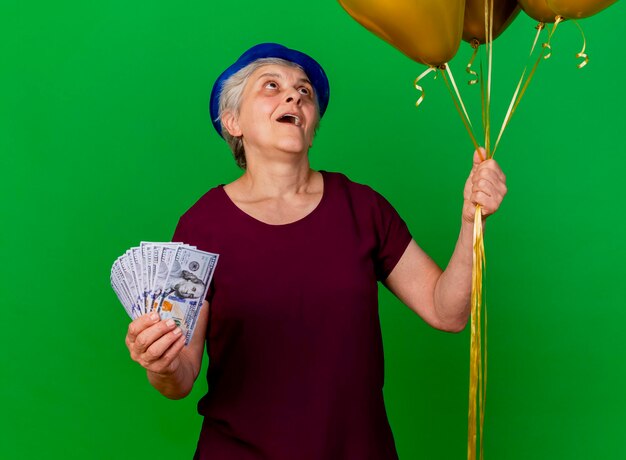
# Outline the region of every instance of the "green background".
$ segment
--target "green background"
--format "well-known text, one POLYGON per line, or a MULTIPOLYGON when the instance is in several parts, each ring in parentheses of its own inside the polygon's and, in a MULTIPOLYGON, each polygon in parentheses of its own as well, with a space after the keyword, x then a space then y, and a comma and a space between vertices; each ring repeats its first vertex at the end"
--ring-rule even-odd
MULTIPOLYGON (((314 168, 341 172, 382 192, 406 219, 418 243, 443 267, 452 252, 459 227, 462 187, 471 164, 472 147, 441 80, 426 79, 427 99, 418 110, 412 80, 424 69, 353 21, 336 2, 168 2, 164 1, 30 2, 4 0, 0 9, 0 82, 1 234, 4 328, 1 338, 0 458, 147 459, 192 458, 201 420, 194 408, 207 386, 200 377, 192 394, 183 401, 168 401, 149 386, 141 368, 130 360, 123 340, 129 320, 109 285, 109 268, 116 257, 142 240, 169 241, 179 216, 209 188, 235 179, 239 173, 226 147, 210 126, 207 104, 212 82, 239 54, 256 42, 277 41, 312 54, 326 69, 332 85, 331 102, 310 156, 314 168)), ((589 66, 578 71, 574 57, 582 40, 572 22, 560 25, 554 38, 552 59, 542 63, 495 157, 508 177, 509 195, 486 229, 489 360, 485 449, 487 459, 626 459, 625 259, 626 254, 623 182, 626 165, 624 140, 626 4, 620 2, 581 23, 588 37, 589 66)), ((435 331, 383 289, 380 308, 386 359, 385 401, 401 459, 458 459, 466 457, 469 330, 456 335, 435 331)), ((494 120, 500 120, 526 59, 536 23, 522 14, 494 45, 494 120)), ((477 87, 467 87, 463 70, 470 53, 464 42, 452 65, 478 126, 477 87)))

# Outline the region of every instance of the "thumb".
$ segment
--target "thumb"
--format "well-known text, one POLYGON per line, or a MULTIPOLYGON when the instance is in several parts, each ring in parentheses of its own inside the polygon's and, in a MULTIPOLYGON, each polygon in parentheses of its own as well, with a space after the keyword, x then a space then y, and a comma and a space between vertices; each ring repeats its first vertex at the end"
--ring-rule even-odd
POLYGON ((479 164, 486 159, 486 150, 482 147, 478 147, 480 148, 474 151, 473 160, 473 165, 475 166, 479 164))

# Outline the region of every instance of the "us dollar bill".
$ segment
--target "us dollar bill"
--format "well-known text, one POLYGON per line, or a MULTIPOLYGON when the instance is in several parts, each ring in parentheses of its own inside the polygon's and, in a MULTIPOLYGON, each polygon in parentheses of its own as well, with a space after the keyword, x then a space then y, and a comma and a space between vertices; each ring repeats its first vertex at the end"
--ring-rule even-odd
POLYGON ((158 300, 157 313, 158 311, 162 320, 172 318, 181 329, 185 338, 185 343, 188 344, 194 331, 200 309, 204 300, 218 260, 219 255, 183 246, 178 246, 170 266, 168 274, 164 284, 164 289, 158 300))
POLYGON ((125 273, 122 267, 124 255, 116 260, 112 268, 112 282, 115 281, 119 290, 118 297, 127 310, 129 315, 134 319, 141 315, 142 313, 140 306, 137 302, 133 291, 131 291, 130 287, 133 283, 133 279, 130 273, 125 273))
POLYGON ((182 244, 180 243, 160 247, 159 253, 160 253, 157 265, 155 279, 151 295, 151 306, 150 311, 158 310, 159 303, 166 288, 166 281, 176 255, 177 249, 182 244))
POLYGON ((146 313, 145 312, 142 305, 142 298, 141 298, 138 284, 140 284, 135 272, 130 249, 125 254, 119 258, 120 264, 125 281, 131 294, 132 301, 140 310, 140 314, 146 313))

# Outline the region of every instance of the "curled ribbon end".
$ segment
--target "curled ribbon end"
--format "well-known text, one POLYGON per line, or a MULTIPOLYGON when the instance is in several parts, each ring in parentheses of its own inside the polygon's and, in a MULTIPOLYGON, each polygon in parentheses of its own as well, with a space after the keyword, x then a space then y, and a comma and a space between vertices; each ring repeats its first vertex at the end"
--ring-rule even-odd
POLYGON ((477 39, 472 39, 471 46, 474 50, 469 62, 466 67, 466 72, 473 77, 467 82, 470 86, 478 83, 479 81, 478 73, 471 68, 476 57, 480 43, 477 39))
POLYGON ((580 69, 587 65, 587 64, 589 60, 588 56, 585 52, 586 46, 586 40, 585 35, 582 28, 578 22, 579 21, 573 21, 575 25, 576 25, 580 32, 583 40, 583 45, 581 51, 576 54, 576 58, 579 59, 581 58, 585 59, 581 62, 577 64, 577 68, 580 69))
POLYGON ((414 83, 415 89, 421 93, 420 96, 415 103, 415 106, 417 109, 424 99, 425 95, 423 88, 423 87, 418 84, 419 78, 418 76, 415 81, 414 83))
POLYGON ((548 50, 548 54, 546 54, 543 58, 548 60, 551 56, 551 49, 552 51, 550 44, 551 39, 555 32, 558 25, 564 20, 563 16, 557 15, 554 22, 552 29, 549 34, 547 43, 543 43, 543 48, 548 50))
POLYGON ((547 43, 543 43, 543 48, 548 50, 548 53, 544 56, 543 57, 544 60, 546 60, 550 58, 552 53, 551 51, 552 49, 550 44, 546 42, 547 43))
POLYGON ((436 70, 436 67, 432 66, 431 66, 419 75, 414 81, 414 85, 415 89, 421 93, 420 96, 416 102, 415 105, 416 109, 422 103, 425 97, 425 92, 422 86, 420 84, 419 86, 419 81, 423 78, 429 73, 436 70))

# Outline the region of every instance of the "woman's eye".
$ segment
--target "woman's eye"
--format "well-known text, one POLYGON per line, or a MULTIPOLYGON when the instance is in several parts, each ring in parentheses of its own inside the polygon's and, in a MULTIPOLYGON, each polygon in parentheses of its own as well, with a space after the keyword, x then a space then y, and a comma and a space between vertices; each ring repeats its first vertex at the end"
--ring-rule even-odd
POLYGON ((277 89, 278 87, 277 83, 271 81, 271 82, 266 83, 265 87, 269 89, 277 89))
POLYGON ((306 95, 310 95, 310 91, 309 89, 305 87, 301 87, 299 90, 301 94, 306 95))

